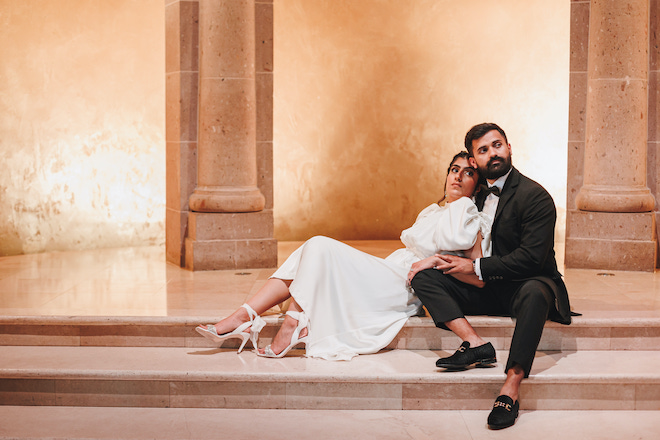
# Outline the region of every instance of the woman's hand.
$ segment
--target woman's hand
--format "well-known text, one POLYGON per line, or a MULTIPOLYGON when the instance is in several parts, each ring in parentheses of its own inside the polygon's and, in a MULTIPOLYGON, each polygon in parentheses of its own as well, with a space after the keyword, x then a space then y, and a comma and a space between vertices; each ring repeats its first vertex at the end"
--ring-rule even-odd
POLYGON ((412 280, 417 273, 421 271, 426 269, 433 268, 438 265, 441 261, 440 256, 436 254, 436 255, 426 258, 417 262, 413 263, 409 272, 408 275, 407 285, 410 286, 412 280))

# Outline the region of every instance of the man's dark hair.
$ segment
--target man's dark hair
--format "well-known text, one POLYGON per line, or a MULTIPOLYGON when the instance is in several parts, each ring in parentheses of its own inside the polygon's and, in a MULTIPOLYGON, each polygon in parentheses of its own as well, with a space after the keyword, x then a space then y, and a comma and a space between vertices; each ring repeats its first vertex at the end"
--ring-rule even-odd
POLYGON ((497 130, 504 138, 504 140, 508 145, 508 141, 504 130, 494 123, 482 123, 472 127, 467 133, 465 137, 465 147, 468 152, 473 156, 472 145, 473 140, 479 139, 492 130, 497 130))

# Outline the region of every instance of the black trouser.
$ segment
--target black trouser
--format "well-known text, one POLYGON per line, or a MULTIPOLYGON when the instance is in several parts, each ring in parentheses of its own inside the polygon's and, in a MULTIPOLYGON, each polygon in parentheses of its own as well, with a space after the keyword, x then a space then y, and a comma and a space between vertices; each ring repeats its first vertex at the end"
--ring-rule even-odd
POLYGON ((411 282, 415 292, 432 317, 437 327, 448 329, 444 323, 469 315, 511 316, 516 322, 505 372, 518 363, 523 369, 526 377, 528 377, 549 311, 554 305, 554 295, 550 287, 538 280, 528 280, 516 282, 501 282, 488 284, 482 289, 461 282, 435 269, 428 269, 418 273, 411 282))

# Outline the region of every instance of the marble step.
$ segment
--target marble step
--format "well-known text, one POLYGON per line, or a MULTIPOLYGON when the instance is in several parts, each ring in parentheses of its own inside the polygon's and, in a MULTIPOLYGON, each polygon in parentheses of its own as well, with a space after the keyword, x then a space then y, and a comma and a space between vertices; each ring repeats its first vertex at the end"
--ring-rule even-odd
MULTIPOLYGON (((193 329, 197 324, 217 321, 217 317, 98 317, 76 316, 31 316, 23 317, 1 316, 0 321, 0 346, 88 346, 147 347, 214 347, 213 343, 199 336, 193 329)), ((633 318, 623 317, 597 317, 579 316, 568 326, 548 322, 539 346, 539 350, 564 351, 587 350, 660 350, 660 317, 633 318)), ((454 350, 461 342, 450 332, 436 328, 429 317, 411 317, 389 348, 420 350, 454 350)), ((514 325, 512 319, 499 317, 471 316, 469 320, 482 337, 493 343, 496 349, 508 350, 514 325)), ((276 315, 264 317, 268 324, 261 333, 260 342, 261 346, 268 344, 278 329, 281 317, 276 315)), ((238 348, 238 338, 223 343, 223 348, 238 348)))
POLYGON ((237 439, 279 440, 292 437, 301 440, 369 439, 389 440, 412 439, 419 440, 442 439, 491 439, 500 437, 509 440, 551 440, 620 439, 657 440, 660 429, 660 419, 656 411, 522 411, 515 425, 504 431, 494 432, 488 430, 485 422, 489 411, 406 411, 384 410, 361 411, 339 410, 291 410, 283 411, 246 409, 52 407, 30 407, 0 406, 0 439, 89 439, 138 440, 155 439, 166 440, 237 439))
MULTIPOLYGON (((451 354, 446 351, 416 350, 385 350, 378 354, 359 356, 349 362, 332 362, 302 357, 302 350, 294 350, 294 355, 281 359, 265 359, 249 351, 237 355, 233 350, 171 347, 54 347, 0 346, 0 404, 7 405, 203 408, 406 410, 487 410, 491 405, 504 379, 503 366, 508 355, 507 351, 498 351, 499 363, 492 367, 449 372, 435 367, 436 358, 451 354)), ((530 378, 525 381, 521 390, 521 408, 527 410, 660 410, 660 351, 587 351, 538 352, 530 378)))

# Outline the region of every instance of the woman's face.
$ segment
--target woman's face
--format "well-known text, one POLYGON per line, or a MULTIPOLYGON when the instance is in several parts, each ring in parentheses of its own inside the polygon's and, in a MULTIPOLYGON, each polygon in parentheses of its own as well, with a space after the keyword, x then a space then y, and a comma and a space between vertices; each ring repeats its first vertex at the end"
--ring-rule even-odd
POLYGON ((459 157, 452 164, 447 176, 445 192, 447 202, 452 202, 464 196, 470 197, 474 194, 478 181, 478 173, 474 167, 465 158, 459 157))

